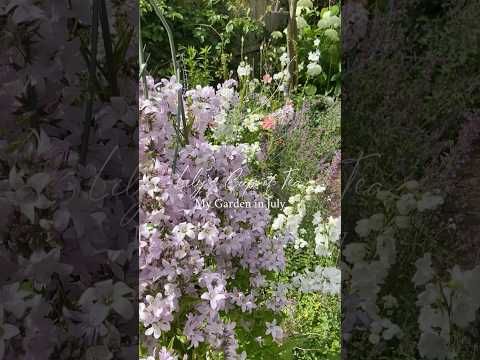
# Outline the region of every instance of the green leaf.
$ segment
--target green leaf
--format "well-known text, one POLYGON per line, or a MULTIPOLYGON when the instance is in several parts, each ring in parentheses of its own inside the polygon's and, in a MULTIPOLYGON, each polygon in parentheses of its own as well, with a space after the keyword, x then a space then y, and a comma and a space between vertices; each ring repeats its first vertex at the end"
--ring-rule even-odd
POLYGON ((339 15, 340 13, 340 7, 337 5, 335 5, 330 7, 330 11, 332 14, 333 15, 339 15))
POLYGON ((314 85, 307 85, 305 88, 305 93, 309 96, 313 96, 315 95, 317 91, 317 87, 314 85))
POLYGON ((168 349, 173 349, 173 347, 176 336, 173 336, 170 341, 168 347, 168 349))

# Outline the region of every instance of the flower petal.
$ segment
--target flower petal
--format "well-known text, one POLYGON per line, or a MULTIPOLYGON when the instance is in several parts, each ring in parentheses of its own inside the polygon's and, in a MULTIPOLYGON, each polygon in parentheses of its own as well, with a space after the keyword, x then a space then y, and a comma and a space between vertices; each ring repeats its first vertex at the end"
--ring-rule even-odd
POLYGON ((37 173, 29 178, 27 182, 28 185, 34 188, 37 193, 41 193, 48 184, 50 183, 51 179, 50 175, 46 173, 37 173))
POLYGON ((132 319, 134 314, 133 307, 130 302, 126 299, 121 297, 116 299, 115 300, 112 305, 113 309, 120 315, 127 320, 132 319))
POLYGON ((17 327, 14 326, 9 324, 3 324, 3 329, 4 333, 3 335, 3 339, 7 340, 19 334, 20 332, 17 327))

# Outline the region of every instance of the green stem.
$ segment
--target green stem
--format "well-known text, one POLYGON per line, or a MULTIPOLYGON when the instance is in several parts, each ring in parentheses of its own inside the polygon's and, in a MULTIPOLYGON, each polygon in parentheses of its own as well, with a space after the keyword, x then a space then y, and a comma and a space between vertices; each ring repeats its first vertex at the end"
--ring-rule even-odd
MULTIPOLYGON (((181 141, 180 137, 183 137, 183 143, 188 145, 189 137, 189 129, 186 122, 185 110, 183 102, 183 96, 182 92, 183 88, 178 90, 178 100, 176 120, 177 135, 176 143, 175 154, 172 167, 175 174, 176 170, 176 165, 178 157, 179 152, 179 148, 181 141), (181 122, 183 127, 180 132, 180 126, 181 122)), ((177 62, 177 58, 174 40, 172 31, 167 21, 166 20, 162 10, 155 0, 149 0, 156 14, 159 18, 161 20, 162 24, 166 30, 169 41, 170 48, 174 72, 177 80, 180 84, 180 71, 177 62)))
POLYGON ((304 100, 305 98, 305 90, 309 82, 310 78, 310 77, 307 73, 307 77, 304 86, 303 84, 302 93, 301 99, 304 100))
MULTIPOLYGON (((150 2, 155 12, 161 21, 167 32, 167 36, 168 36, 171 54, 174 72, 177 76, 179 73, 177 62, 176 50, 175 48, 173 34, 170 27, 163 14, 163 12, 158 5, 155 0, 150 0, 150 2)), ((179 79, 176 80, 179 81, 179 79)))
POLYGON ((95 96, 96 82, 97 59, 98 45, 98 29, 100 9, 100 5, 99 0, 93 0, 92 8, 92 22, 90 35, 91 57, 89 66, 88 89, 88 98, 85 110, 84 129, 81 145, 80 154, 80 164, 85 165, 87 156, 90 134, 90 129, 93 124, 93 108, 95 96))
POLYGON ((144 49, 142 40, 141 27, 141 18, 139 14, 139 59, 140 71, 140 75, 142 82, 145 100, 149 98, 148 88, 146 76, 146 65, 144 55, 144 49))
POLYGON ((106 60, 109 72, 109 79, 111 90, 113 96, 119 96, 119 91, 117 77, 117 71, 116 64, 114 60, 112 40, 111 36, 107 10, 105 0, 100 0, 100 18, 102 29, 103 40, 104 44, 106 60))

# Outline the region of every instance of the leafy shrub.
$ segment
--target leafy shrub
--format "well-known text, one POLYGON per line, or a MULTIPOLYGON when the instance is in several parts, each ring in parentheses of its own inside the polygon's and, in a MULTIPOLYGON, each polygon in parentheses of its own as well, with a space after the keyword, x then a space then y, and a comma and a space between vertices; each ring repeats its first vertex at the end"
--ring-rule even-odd
MULTIPOLYGON (((175 43, 179 45, 180 59, 189 75, 190 80, 189 87, 218 83, 229 77, 231 68, 232 55, 240 46, 242 37, 246 37, 250 33, 255 33, 263 31, 261 25, 252 20, 249 15, 249 11, 242 2, 234 0, 225 1, 215 0, 202 0, 198 1, 186 0, 167 1, 159 0, 155 1, 163 11, 173 30, 175 43), (200 69, 195 68, 195 63, 205 65, 200 69)), ((141 0, 140 4, 143 40, 146 45, 146 52, 150 54, 149 63, 149 71, 157 77, 162 78, 171 75, 171 60, 164 49, 168 49, 168 40, 164 30, 148 0, 141 0)))
MULTIPOLYGON (((299 70, 298 87, 290 90, 304 95, 313 96, 317 94, 338 96, 340 92, 340 80, 341 66, 340 57, 341 43, 340 39, 341 25, 340 5, 332 5, 323 8, 315 7, 311 1, 299 1, 297 11, 298 37, 297 41, 299 70)), ((288 83, 289 77, 287 66, 292 60, 287 54, 286 41, 286 30, 273 32, 270 38, 266 39, 262 49, 261 67, 263 72, 269 74, 288 83)))

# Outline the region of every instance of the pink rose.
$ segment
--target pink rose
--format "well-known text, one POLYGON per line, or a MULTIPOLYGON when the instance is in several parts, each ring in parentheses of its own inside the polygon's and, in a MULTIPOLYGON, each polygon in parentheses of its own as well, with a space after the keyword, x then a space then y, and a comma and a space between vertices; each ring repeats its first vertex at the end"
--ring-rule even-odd
POLYGON ((264 74, 262 80, 264 84, 271 84, 272 80, 273 80, 271 76, 269 74, 265 74, 265 76, 264 74))
POLYGON ((263 120, 261 125, 262 129, 267 130, 269 130, 274 128, 276 124, 276 120, 274 117, 270 116, 266 116, 263 120))

